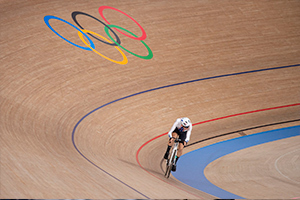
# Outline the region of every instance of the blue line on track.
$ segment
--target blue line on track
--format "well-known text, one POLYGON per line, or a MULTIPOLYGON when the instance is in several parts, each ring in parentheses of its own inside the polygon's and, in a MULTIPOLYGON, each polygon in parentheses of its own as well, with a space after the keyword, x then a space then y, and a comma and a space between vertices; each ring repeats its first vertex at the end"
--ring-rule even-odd
POLYGON ((183 155, 180 160, 176 173, 173 173, 173 176, 180 181, 197 189, 217 197, 224 199, 243 199, 244 197, 239 196, 222 189, 213 184, 206 178, 204 174, 204 170, 207 166, 209 164, 217 159, 234 152, 253 146, 270 142, 282 139, 291 137, 300 136, 300 125, 291 127, 274 130, 259 133, 240 137, 217 143, 198 149, 183 155))
POLYGON ((300 64, 297 64, 293 65, 283 66, 254 70, 248 71, 228 74, 209 77, 205 78, 197 79, 189 81, 172 84, 151 89, 136 93, 114 100, 99 107, 91 111, 85 115, 78 121, 73 129, 72 134, 72 139, 73 145, 78 153, 89 162, 103 172, 121 183, 135 191, 145 197, 149 199, 150 198, 130 186, 111 174, 101 168, 92 161, 87 158, 78 148, 76 145, 75 140, 75 136, 76 130, 79 125, 82 121, 93 113, 99 110, 104 107, 122 100, 142 94, 149 92, 158 90, 171 87, 190 83, 202 81, 207 80, 220 78, 234 76, 252 73, 267 71, 295 67, 299 67, 300 65, 300 64))

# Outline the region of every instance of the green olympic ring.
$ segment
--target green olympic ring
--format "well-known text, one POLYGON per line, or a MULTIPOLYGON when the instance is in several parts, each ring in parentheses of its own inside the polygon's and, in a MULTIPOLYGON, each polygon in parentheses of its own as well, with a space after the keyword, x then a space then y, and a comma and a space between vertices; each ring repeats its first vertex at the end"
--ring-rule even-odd
POLYGON ((106 25, 109 26, 107 27, 105 26, 104 28, 106 33, 112 41, 116 44, 121 48, 131 54, 137 57, 144 59, 151 59, 153 56, 153 54, 151 50, 147 44, 143 41, 141 39, 141 41, 147 49, 149 54, 146 56, 142 56, 134 53, 128 50, 123 47, 112 38, 109 32, 109 29, 107 28, 110 27, 117 28, 127 32, 128 33, 132 35, 137 38, 138 38, 138 36, 131 32, 119 26, 115 25, 106 25))

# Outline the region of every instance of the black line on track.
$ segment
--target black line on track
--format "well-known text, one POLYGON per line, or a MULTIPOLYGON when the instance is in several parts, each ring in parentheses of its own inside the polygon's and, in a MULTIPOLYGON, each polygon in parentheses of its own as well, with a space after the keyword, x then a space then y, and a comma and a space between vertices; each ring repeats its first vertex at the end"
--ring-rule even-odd
POLYGON ((198 141, 187 145, 186 145, 185 149, 186 148, 188 147, 199 143, 202 142, 213 139, 220 137, 229 135, 237 133, 239 133, 250 130, 261 128, 269 126, 280 125, 280 124, 289 123, 293 122, 300 121, 300 119, 294 119, 296 120, 292 120, 280 122, 269 124, 253 127, 245 129, 235 131, 219 135, 211 137, 201 140, 198 141))

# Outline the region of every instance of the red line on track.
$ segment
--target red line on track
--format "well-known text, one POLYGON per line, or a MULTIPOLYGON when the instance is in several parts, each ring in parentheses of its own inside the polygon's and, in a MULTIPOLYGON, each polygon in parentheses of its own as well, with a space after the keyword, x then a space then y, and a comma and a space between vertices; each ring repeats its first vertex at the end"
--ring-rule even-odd
MULTIPOLYGON (((193 124, 193 126, 202 124, 219 120, 234 117, 249 114, 266 111, 289 107, 298 106, 300 105, 300 103, 295 103, 297 104, 292 104, 275 107, 268 108, 251 111, 241 113, 225 116, 204 121, 193 124)), ((138 157, 140 152, 146 145, 155 140, 167 134, 168 132, 157 136, 144 143, 138 150, 136 154, 136 158, 137 162, 141 168, 151 175, 162 181, 179 189, 195 196, 199 198, 203 198, 191 193, 176 186, 156 176, 150 172, 145 169, 141 164, 138 157)))

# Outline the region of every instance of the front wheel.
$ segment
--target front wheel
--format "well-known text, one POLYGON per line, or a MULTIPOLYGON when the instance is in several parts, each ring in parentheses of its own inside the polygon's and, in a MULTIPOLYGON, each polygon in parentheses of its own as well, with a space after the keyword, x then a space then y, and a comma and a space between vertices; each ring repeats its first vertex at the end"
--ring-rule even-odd
POLYGON ((171 155, 170 154, 168 161, 167 159, 166 170, 165 175, 168 179, 169 178, 173 165, 175 158, 176 152, 178 151, 173 151, 171 155))
POLYGON ((171 165, 167 164, 166 167, 165 177, 168 178, 169 178, 172 166, 171 168, 171 165))

